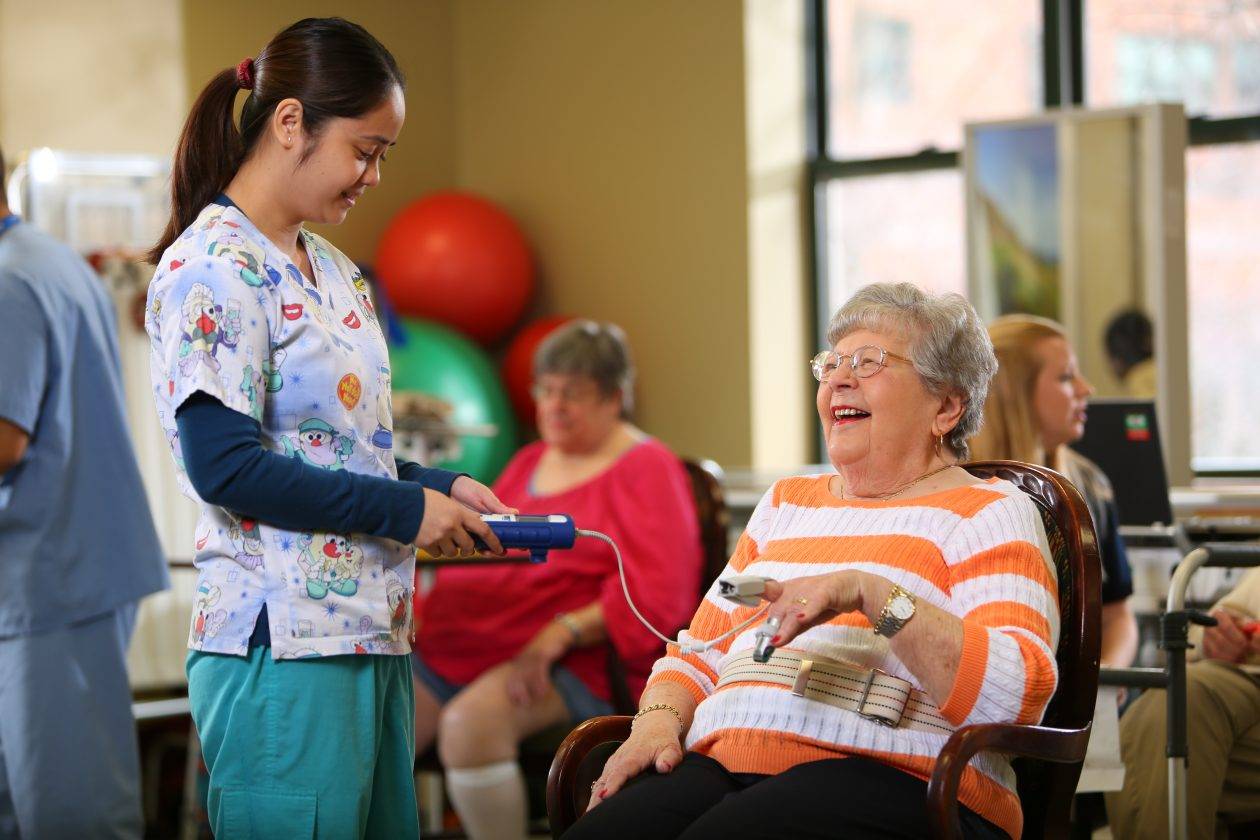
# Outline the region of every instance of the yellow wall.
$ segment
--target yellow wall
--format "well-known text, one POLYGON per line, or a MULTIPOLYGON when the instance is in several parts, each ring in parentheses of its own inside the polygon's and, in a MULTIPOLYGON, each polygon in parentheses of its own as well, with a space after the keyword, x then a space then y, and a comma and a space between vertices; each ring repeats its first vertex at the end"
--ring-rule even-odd
POLYGON ((184 3, 189 84, 197 88, 216 71, 256 52, 273 32, 300 16, 342 13, 371 30, 394 52, 408 76, 408 120, 399 147, 390 156, 382 186, 330 238, 356 259, 370 259, 382 225, 403 203, 434 189, 455 186, 481 193, 505 206, 518 220, 535 249, 542 291, 534 311, 570 313, 618 322, 629 334, 639 367, 638 421, 679 451, 740 465, 751 461, 742 7, 729 1, 594 3, 559 0, 394 3, 270 2, 184 3), (238 27, 243 18, 254 22, 246 33, 238 27))
POLYGON ((22 153, 43 146, 75 151, 144 153, 169 156, 185 112, 179 4, 145 0, 56 0, 0 0, 0 143, 11 167, 22 153))
POLYGON ((727 0, 608 2, 482 0, 455 4, 456 153, 457 184, 500 201, 520 222, 536 250, 542 288, 541 309, 615 321, 627 330, 639 368, 638 422, 681 453, 742 465, 751 460, 748 286, 742 5, 727 0))
POLYGON ((408 2, 331 2, 327 0, 216 0, 212 2, 185 0, 183 10, 189 103, 215 73, 257 53, 277 31, 304 17, 342 15, 366 27, 393 53, 407 78, 407 120, 397 148, 391 151, 384 166, 382 183, 336 230, 319 230, 354 260, 371 261, 381 230, 398 209, 424 193, 451 185, 455 147, 452 125, 454 86, 451 74, 451 4, 446 0, 412 0, 408 2))

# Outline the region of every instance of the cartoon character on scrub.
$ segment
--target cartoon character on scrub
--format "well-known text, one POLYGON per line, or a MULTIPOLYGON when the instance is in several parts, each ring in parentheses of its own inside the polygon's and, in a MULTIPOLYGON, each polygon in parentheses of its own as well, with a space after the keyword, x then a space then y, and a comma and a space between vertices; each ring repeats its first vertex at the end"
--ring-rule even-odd
POLYGON ((363 560, 363 551, 346 536, 334 534, 304 534, 299 537, 299 545, 302 549, 298 561, 307 579, 307 596, 317 600, 325 598, 329 591, 347 597, 355 595, 358 589, 358 579, 362 572, 363 560))
POLYGON ((194 644, 200 644, 208 637, 214 637, 226 622, 227 614, 225 609, 219 609, 211 612, 212 608, 218 603, 221 597, 221 590, 216 586, 204 582, 199 585, 196 601, 197 612, 194 619, 193 632, 193 640, 194 644))
POLYGON ((213 291, 203 283, 194 283, 182 302, 182 331, 179 352, 181 374, 190 375, 199 362, 217 373, 221 366, 215 357, 221 344, 235 348, 241 332, 240 302, 229 298, 226 315, 222 306, 215 303, 213 291))
POLYGON ((341 433, 325 421, 317 418, 310 418, 299 424, 296 445, 293 438, 283 436, 282 441, 286 456, 297 458, 304 463, 330 470, 341 470, 352 452, 354 443, 352 438, 341 433))

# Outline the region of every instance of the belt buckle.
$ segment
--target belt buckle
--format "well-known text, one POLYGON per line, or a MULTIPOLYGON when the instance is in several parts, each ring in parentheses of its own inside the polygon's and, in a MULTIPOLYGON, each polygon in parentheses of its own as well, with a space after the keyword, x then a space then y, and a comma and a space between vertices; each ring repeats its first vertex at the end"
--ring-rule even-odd
POLYGON ((804 697, 813 665, 813 660, 802 658, 799 663, 798 668, 791 691, 795 696, 804 697))
POLYGON ((898 712, 895 720, 892 720, 878 712, 868 712, 864 710, 877 673, 889 677, 890 675, 878 668, 872 668, 868 673, 857 706, 856 712, 860 717, 890 728, 895 728, 899 726, 901 718, 904 712, 907 699, 903 700, 901 708, 898 712))

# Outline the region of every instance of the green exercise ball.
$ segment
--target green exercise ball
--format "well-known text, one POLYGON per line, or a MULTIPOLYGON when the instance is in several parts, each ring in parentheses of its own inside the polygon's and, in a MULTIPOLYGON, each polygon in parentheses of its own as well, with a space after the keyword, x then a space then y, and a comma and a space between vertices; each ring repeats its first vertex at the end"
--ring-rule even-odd
POLYGON ((495 427, 494 435, 472 434, 461 435, 459 457, 429 465, 467 473, 487 485, 495 480, 516 449, 517 433, 514 414, 494 364, 479 347, 451 329, 430 321, 400 317, 402 341, 390 343, 393 391, 418 391, 442 399, 454 407, 449 421, 456 427, 495 427))

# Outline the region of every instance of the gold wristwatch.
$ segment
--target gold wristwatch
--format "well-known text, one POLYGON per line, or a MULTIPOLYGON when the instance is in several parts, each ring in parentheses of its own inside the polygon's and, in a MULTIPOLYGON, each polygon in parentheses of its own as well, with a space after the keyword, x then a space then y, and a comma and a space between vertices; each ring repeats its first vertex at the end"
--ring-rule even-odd
POLYGON ((879 635, 890 638, 900 631, 910 619, 914 616, 916 608, 916 599, 911 593, 898 585, 893 584, 889 595, 874 625, 874 632, 879 635))

